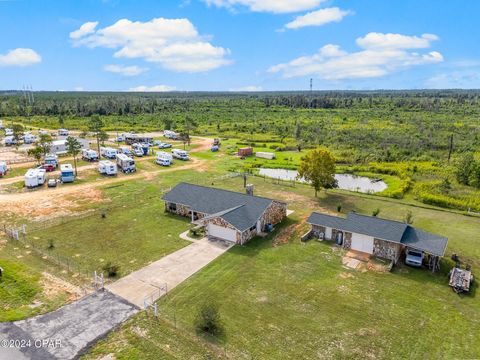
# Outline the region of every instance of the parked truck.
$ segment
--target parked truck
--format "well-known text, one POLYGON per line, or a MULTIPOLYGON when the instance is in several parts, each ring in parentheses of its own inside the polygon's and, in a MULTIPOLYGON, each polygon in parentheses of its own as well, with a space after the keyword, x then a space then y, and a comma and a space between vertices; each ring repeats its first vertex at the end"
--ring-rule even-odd
POLYGON ((69 136, 69 130, 65 129, 59 129, 58 131, 58 135, 61 136, 69 136))
POLYGON ((97 151, 89 149, 82 149, 82 159, 86 161, 91 161, 91 162, 100 160, 99 159, 99 156, 97 151))
POLYGON ((29 169, 25 175, 24 179, 25 181, 25 186, 28 188, 34 188, 43 185, 46 181, 46 171, 43 169, 29 169))
POLYGON ((67 183, 74 182, 75 178, 75 176, 73 168, 71 164, 62 164, 60 168, 61 168, 60 180, 64 183, 67 183))
POLYGON ((183 160, 184 161, 189 160, 188 152, 184 150, 178 149, 173 149, 172 152, 173 157, 177 159, 183 160))
POLYGON ((5 146, 13 146, 17 144, 17 140, 13 137, 15 136, 7 136, 4 138, 4 142, 5 146))
POLYGON ((99 162, 98 169, 99 173, 103 175, 113 176, 117 175, 117 166, 112 162, 108 160, 102 160, 99 162))
POLYGON ((170 166, 173 162, 173 158, 172 154, 165 152, 157 152, 156 155, 156 164, 164 166, 170 166))
POLYGON ((131 173, 136 171, 136 167, 134 159, 127 156, 128 155, 122 154, 117 154, 116 156, 116 160, 117 166, 122 172, 127 173, 131 173))
POLYGON ((4 161, 0 161, 0 177, 2 177, 6 175, 8 170, 7 163, 4 161))
POLYGON ((100 150, 101 157, 102 156, 109 159, 115 159, 117 154, 117 149, 112 148, 108 147, 101 147, 100 150))

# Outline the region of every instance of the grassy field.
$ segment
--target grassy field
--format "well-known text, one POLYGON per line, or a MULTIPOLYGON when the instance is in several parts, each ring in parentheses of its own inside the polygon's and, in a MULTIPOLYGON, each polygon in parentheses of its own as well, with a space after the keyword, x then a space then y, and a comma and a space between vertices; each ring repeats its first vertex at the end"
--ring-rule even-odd
MULTIPOLYGON (((322 192, 317 199, 313 198, 311 187, 299 185, 294 188, 251 177, 257 194, 286 199, 294 212, 290 220, 265 239, 257 239, 244 246, 234 248, 175 289, 159 302, 162 320, 156 322, 142 315, 135 318, 92 350, 90 357, 111 353, 119 354, 120 358, 138 359, 151 358, 181 358, 196 351, 203 354, 215 350, 212 356, 227 356, 235 359, 324 358, 476 358, 480 352, 480 304, 476 298, 476 288, 467 296, 456 295, 448 286, 447 272, 453 264, 447 257, 453 252, 458 253, 463 261, 471 263, 475 272, 480 268, 479 219, 459 214, 404 204, 396 200, 346 194, 336 191, 322 192), (298 236, 308 228, 302 222, 312 209, 336 212, 337 205, 341 205, 343 213, 353 210, 367 214, 378 208, 382 217, 400 220, 408 209, 413 212, 415 226, 448 236, 450 240, 446 258, 442 262, 442 271, 434 274, 423 269, 414 269, 400 265, 390 273, 370 271, 360 272, 343 268, 341 258, 344 251, 326 243, 310 242, 305 245, 300 243, 298 236), (210 299, 218 303, 226 336, 215 341, 198 338, 193 325, 194 319, 201 306, 210 299), (186 338, 184 345, 178 348, 175 341, 186 338), (172 332, 176 335, 165 338, 159 334, 172 332), (287 240, 285 245, 277 246, 279 239, 287 240), (141 342, 137 343, 139 333, 143 334, 141 342), (198 350, 199 340, 203 350, 198 350)), ((243 182, 239 178, 222 181, 221 187, 241 191, 243 182)))

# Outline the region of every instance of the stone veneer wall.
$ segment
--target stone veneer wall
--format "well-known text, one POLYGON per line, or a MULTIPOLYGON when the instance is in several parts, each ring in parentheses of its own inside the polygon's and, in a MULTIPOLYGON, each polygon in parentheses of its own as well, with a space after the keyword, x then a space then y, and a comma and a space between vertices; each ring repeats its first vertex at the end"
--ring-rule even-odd
POLYGON ((165 203, 165 210, 172 213, 182 216, 189 217, 190 208, 184 205, 178 204, 176 204, 176 210, 171 210, 170 208, 170 204, 172 203, 166 202, 165 203))
POLYGON ((350 249, 351 247, 351 245, 352 233, 348 232, 344 232, 343 247, 346 249, 350 249))
POLYGON ((401 250, 401 244, 394 243, 375 238, 374 239, 374 244, 373 255, 382 258, 396 261, 401 250))
POLYGON ((273 201, 267 208, 262 217, 261 221, 263 221, 262 227, 263 226, 268 223, 275 224, 280 223, 286 216, 287 206, 286 204, 281 202, 275 201, 273 201))

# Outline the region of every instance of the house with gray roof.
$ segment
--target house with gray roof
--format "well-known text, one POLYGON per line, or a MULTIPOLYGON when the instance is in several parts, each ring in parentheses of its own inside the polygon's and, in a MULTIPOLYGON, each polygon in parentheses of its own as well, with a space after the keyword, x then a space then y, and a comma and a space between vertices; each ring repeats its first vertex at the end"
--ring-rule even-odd
POLYGON ((268 198, 235 192, 216 188, 202 186, 186 183, 180 183, 162 197, 165 202, 165 210, 182 216, 190 217, 193 223, 204 226, 207 236, 241 244, 245 243, 256 235, 262 233, 269 224, 275 225, 283 220, 286 216, 286 203, 268 198))
POLYGON ((371 216, 361 215, 354 212, 349 213, 346 218, 313 212, 308 219, 307 223, 311 224, 311 235, 321 239, 332 240, 346 248, 370 254, 382 258, 391 260, 397 262, 402 252, 407 248, 421 251, 436 259, 444 256, 448 240, 447 238, 423 231, 405 223, 380 218, 371 216))

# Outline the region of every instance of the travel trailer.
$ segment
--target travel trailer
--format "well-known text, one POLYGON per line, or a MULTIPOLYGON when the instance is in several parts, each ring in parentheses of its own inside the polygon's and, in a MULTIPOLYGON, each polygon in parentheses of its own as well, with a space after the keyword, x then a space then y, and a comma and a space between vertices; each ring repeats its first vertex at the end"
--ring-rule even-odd
POLYGON ((13 136, 6 136, 4 139, 5 146, 12 146, 17 144, 17 142, 13 136))
POLYGON ((99 162, 98 169, 99 173, 103 175, 113 176, 117 174, 117 166, 112 162, 108 160, 102 160, 99 162))
POLYGON ((171 165, 173 161, 173 157, 172 154, 165 152, 157 152, 156 155, 157 155, 156 162, 159 165, 165 166, 169 166, 171 165))
POLYGON ((46 180, 46 171, 43 169, 29 169, 25 175, 25 186, 28 188, 34 188, 40 186, 44 184, 46 180))
POLYGON ((27 144, 31 144, 35 142, 36 140, 36 136, 32 134, 28 133, 25 133, 23 139, 24 143, 27 144))
POLYGON ((6 175, 8 170, 7 163, 4 161, 0 161, 0 177, 2 177, 6 175))
POLYGON ((174 140, 179 138, 179 136, 176 132, 169 130, 164 130, 164 137, 168 138, 169 139, 174 139, 174 140))
POLYGON ((135 172, 136 170, 135 162, 133 158, 131 158, 124 154, 117 154, 116 157, 117 166, 122 172, 127 173, 135 172))
POLYGON ((82 159, 88 161, 98 161, 99 157, 97 151, 89 149, 83 149, 82 152, 82 159))
POLYGON ((64 183, 74 182, 75 178, 75 176, 73 168, 71 164, 63 164, 62 163, 61 168, 60 180, 64 183))
POLYGON ((184 150, 178 149, 173 149, 172 152, 173 157, 177 159, 184 160, 184 161, 189 160, 188 152, 184 150))
POLYGON ((56 169, 58 166, 58 156, 55 154, 47 154, 44 159, 44 164, 48 164, 53 165, 56 169))
POLYGON ((112 148, 108 147, 101 147, 100 150, 101 156, 102 156, 109 159, 115 159, 117 154, 117 149, 112 148))

